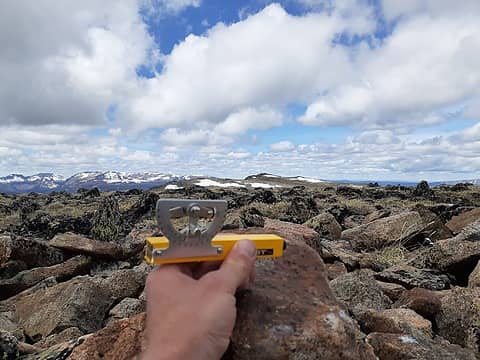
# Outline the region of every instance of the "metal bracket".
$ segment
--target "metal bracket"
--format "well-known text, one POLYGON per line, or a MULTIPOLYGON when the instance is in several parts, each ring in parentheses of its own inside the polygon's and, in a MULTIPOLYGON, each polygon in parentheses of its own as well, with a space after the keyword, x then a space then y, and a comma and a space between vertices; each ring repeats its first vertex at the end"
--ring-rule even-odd
POLYGON ((218 255, 223 252, 223 248, 212 246, 211 241, 214 237, 221 229, 226 216, 227 204, 226 200, 204 200, 182 199, 159 199, 156 206, 156 216, 158 225, 160 230, 169 241, 169 247, 166 249, 155 249, 152 254, 154 258, 165 259, 174 258, 197 257, 218 255), (188 221, 187 225, 183 230, 179 231, 172 225, 171 219, 177 218, 188 217, 188 221), (212 220, 208 227, 203 228, 199 222, 202 219, 212 220))

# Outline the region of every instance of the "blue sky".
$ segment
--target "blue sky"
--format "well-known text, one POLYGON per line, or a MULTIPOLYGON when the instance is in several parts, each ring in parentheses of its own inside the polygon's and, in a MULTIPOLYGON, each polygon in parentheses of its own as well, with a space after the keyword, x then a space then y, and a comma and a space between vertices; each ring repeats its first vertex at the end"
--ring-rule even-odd
POLYGON ((87 170, 154 171, 182 174, 206 174, 224 177, 243 177, 256 172, 309 176, 327 179, 406 180, 444 180, 480 178, 480 3, 476 0, 463 0, 462 6, 446 0, 324 0, 248 1, 184 0, 66 1, 62 9, 51 5, 51 0, 39 0, 34 7, 28 2, 7 2, 0 13, 0 96, 0 176, 15 173, 52 172, 66 176, 87 170))

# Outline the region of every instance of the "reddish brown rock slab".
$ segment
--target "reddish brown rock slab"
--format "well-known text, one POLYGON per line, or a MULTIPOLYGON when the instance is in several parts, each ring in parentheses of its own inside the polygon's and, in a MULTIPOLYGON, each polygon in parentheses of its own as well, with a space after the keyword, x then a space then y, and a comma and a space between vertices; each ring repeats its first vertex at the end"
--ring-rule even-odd
POLYGON ((453 217, 446 225, 453 233, 457 234, 461 232, 466 226, 480 220, 480 208, 476 208, 469 211, 465 212, 453 217))
POLYGON ((67 280, 75 276, 87 273, 92 264, 91 259, 81 255, 69 259, 62 263, 48 267, 41 267, 23 271, 11 278, 3 280, 0 280, 0 300, 3 300, 21 292, 50 277, 54 277, 58 282, 67 280))
POLYGON ((301 227, 290 228, 291 224, 278 221, 267 221, 266 226, 285 238, 289 244, 283 258, 273 260, 259 261, 256 266, 257 280, 251 290, 240 293, 237 300, 238 314, 231 345, 230 351, 224 356, 223 360, 240 360, 255 359, 259 360, 276 359, 375 359, 371 348, 365 345, 360 332, 356 324, 334 297, 326 280, 325 267, 319 255, 304 243, 304 239, 301 227))
POLYGON ((392 333, 402 333, 415 335, 420 332, 429 337, 432 337, 432 323, 421 316, 411 309, 387 309, 378 311, 370 309, 363 313, 361 315, 358 320, 363 331, 367 333, 377 332, 392 333))
POLYGON ((468 287, 473 288, 480 288, 480 260, 472 272, 469 276, 468 281, 468 287))
POLYGON ((474 352, 472 351, 450 343, 440 338, 431 339, 426 336, 417 335, 413 336, 405 334, 379 333, 372 333, 367 336, 367 342, 374 348, 375 353, 379 360, 458 360, 476 360, 477 358, 474 352))
POLYGON ((267 218, 266 217, 263 228, 264 232, 270 232, 275 233, 283 237, 288 240, 297 240, 305 243, 315 249, 316 249, 321 238, 318 233, 314 230, 308 227, 303 225, 280 221, 267 218))
POLYGON ((441 310, 441 303, 440 296, 436 292, 429 290, 421 288, 414 288, 403 293, 398 300, 394 305, 394 307, 399 308, 408 308, 414 311, 424 317, 428 319, 433 319, 436 314, 441 310))
POLYGON ((67 360, 93 360, 97 359, 112 360, 129 360, 133 358, 139 358, 139 354, 145 349, 145 337, 144 333, 145 319, 145 312, 134 317, 113 322, 104 328, 93 334, 88 335, 81 338, 81 344, 75 347, 67 360))
POLYGON ((108 257, 114 259, 124 259, 124 253, 122 247, 114 243, 107 242, 90 239, 84 236, 72 233, 65 233, 63 234, 58 234, 49 242, 50 246, 75 253, 79 253, 102 257, 108 257))

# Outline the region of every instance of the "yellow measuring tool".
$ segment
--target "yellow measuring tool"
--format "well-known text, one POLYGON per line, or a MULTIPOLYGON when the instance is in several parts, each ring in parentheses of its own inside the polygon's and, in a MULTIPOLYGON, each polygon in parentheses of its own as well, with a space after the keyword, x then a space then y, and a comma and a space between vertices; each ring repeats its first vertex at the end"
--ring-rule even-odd
POLYGON ((237 241, 244 239, 252 240, 256 244, 257 258, 273 258, 282 256, 286 245, 285 240, 276 234, 247 234, 219 233, 226 215, 227 203, 223 200, 160 199, 157 203, 156 212, 157 221, 160 229, 164 236, 146 238, 147 245, 145 252, 145 259, 147 263, 156 265, 178 263, 213 261, 221 261, 226 257, 237 241), (188 217, 188 223, 186 227, 179 231, 171 224, 171 219, 188 217), (201 224, 201 220, 212 220, 206 224, 201 224))

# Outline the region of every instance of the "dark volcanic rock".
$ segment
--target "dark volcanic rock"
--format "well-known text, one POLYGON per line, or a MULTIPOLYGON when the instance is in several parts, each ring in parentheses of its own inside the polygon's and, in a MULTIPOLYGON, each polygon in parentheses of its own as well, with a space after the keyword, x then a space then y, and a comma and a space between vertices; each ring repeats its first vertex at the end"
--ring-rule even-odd
POLYGON ((109 196, 104 199, 97 211, 93 214, 91 233, 94 239, 102 241, 117 241, 124 230, 124 223, 119 208, 118 202, 115 197, 109 196))
POLYGON ((289 200, 289 206, 288 204, 287 214, 288 218, 284 219, 291 222, 300 224, 317 215, 319 211, 318 210, 315 200, 309 196, 304 197, 295 197, 289 200))
POLYGON ((377 280, 377 283, 380 287, 385 295, 389 297, 393 302, 397 301, 406 290, 402 285, 393 283, 389 283, 380 281, 377 280))
POLYGON ((386 296, 384 294, 381 288, 371 275, 366 270, 361 270, 345 274, 338 277, 330 282, 330 286, 337 299, 345 303, 347 307, 355 316, 359 316, 360 314, 368 309, 380 310, 389 308, 392 304, 391 300, 386 296))
POLYGON ((331 240, 337 240, 341 237, 342 228, 340 224, 336 220, 334 216, 327 212, 318 215, 308 220, 304 225, 313 229, 320 234, 321 237, 331 240))
POLYGON ((416 287, 419 287, 432 290, 439 290, 448 289, 451 284, 449 277, 436 270, 428 269, 420 269, 408 265, 400 264, 389 268, 379 273, 375 274, 377 280, 399 284, 409 289, 416 287))
POLYGON ((0 359, 5 360, 15 360, 19 358, 20 354, 18 347, 18 339, 10 333, 0 330, 0 359))
POLYGON ((367 336, 368 343, 372 345, 379 360, 454 360, 477 360, 475 353, 466 349, 462 349, 459 345, 454 345, 440 338, 433 340, 428 337, 417 334, 414 336, 403 334, 379 333, 372 333, 367 336))
POLYGON ((239 221, 240 228, 257 227, 263 227, 265 222, 264 218, 260 211, 254 207, 247 207, 249 208, 243 210, 240 214, 239 221))
POLYGON ((433 195, 433 191, 431 190, 429 185, 427 181, 423 180, 421 182, 417 184, 416 188, 414 189, 413 194, 414 196, 423 197, 429 197, 433 195))
POLYGON ((92 261, 86 257, 81 255, 73 258, 69 259, 62 263, 48 267, 41 267, 23 271, 11 278, 3 280, 0 280, 0 300, 3 300, 20 292, 50 277, 54 277, 58 281, 65 281, 75 276, 87 273, 92 265, 92 261))

